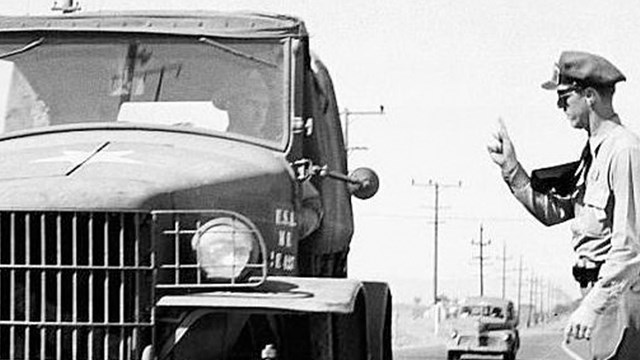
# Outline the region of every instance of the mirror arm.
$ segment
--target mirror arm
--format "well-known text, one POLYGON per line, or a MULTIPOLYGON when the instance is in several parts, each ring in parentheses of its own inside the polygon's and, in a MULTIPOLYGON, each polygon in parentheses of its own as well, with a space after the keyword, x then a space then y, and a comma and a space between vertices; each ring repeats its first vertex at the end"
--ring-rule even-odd
POLYGON ((301 182, 309 179, 314 176, 325 177, 343 181, 347 183, 351 194, 361 199, 367 199, 373 196, 378 190, 379 184, 379 180, 376 174, 372 170, 365 168, 359 168, 348 175, 335 171, 331 170, 326 166, 321 166, 313 164, 311 160, 307 159, 301 159, 291 164, 297 175, 297 180, 301 182))
POLYGON ((322 166, 313 164, 311 160, 305 159, 296 161, 291 164, 296 170, 297 176, 298 181, 304 181, 314 176, 325 177, 331 178, 347 182, 353 184, 361 184, 361 181, 354 179, 347 175, 328 169, 327 165, 322 166))

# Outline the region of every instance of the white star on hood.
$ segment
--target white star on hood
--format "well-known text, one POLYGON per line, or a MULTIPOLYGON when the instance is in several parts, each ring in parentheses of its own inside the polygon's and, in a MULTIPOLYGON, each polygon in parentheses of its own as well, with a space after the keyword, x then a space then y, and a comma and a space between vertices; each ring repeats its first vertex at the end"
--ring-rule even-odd
POLYGON ((133 164, 140 164, 140 161, 128 158, 125 157, 134 152, 132 151, 98 151, 100 152, 86 151, 63 150, 63 155, 61 156, 35 160, 31 163, 56 162, 68 162, 72 164, 79 164, 83 162, 86 164, 91 163, 110 163, 133 164))

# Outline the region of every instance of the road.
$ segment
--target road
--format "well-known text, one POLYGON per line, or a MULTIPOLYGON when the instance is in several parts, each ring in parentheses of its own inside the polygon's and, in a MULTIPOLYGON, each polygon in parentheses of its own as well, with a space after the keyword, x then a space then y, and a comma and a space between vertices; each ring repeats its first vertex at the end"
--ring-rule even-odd
MULTIPOLYGON (((562 334, 557 329, 547 330, 542 330, 539 329, 531 331, 526 330, 521 332, 521 347, 517 355, 517 360, 571 360, 571 357, 566 354, 561 348, 562 334)), ((446 360, 446 348, 442 343, 437 345, 400 349, 395 349, 394 354, 394 360, 446 360)), ((587 358, 587 348, 584 342, 572 344, 571 348, 584 358, 587 358)), ((469 355, 462 356, 462 360, 500 359, 500 357, 496 357, 469 355)))

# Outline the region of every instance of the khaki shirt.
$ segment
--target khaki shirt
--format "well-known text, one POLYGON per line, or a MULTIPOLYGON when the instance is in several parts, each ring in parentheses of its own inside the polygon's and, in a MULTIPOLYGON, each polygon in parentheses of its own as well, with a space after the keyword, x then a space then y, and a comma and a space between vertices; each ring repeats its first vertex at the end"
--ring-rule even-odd
POLYGON ((579 181, 573 194, 563 198, 556 194, 545 194, 534 191, 530 185, 530 178, 519 164, 510 174, 505 174, 505 180, 518 200, 539 220, 546 225, 552 225, 574 218, 571 225, 572 242, 577 258, 596 263, 602 262, 599 278, 590 292, 583 301, 584 305, 600 313, 619 298, 621 292, 640 278, 640 138, 621 125, 617 118, 612 121, 605 121, 594 135, 589 138, 589 146, 593 160, 586 175, 579 181))

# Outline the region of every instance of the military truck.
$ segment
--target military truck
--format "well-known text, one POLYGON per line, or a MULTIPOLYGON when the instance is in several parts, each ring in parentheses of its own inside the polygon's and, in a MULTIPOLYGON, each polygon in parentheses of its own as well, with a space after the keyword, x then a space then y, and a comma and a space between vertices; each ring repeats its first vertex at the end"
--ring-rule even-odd
POLYGON ((353 231, 352 195, 368 199, 378 190, 378 177, 367 168, 349 172, 336 99, 327 69, 309 50, 309 36, 303 22, 295 17, 263 14, 207 12, 81 12, 71 0, 60 6, 61 14, 0 18, 0 330, 0 359, 390 359, 391 295, 386 284, 347 278, 347 256, 353 231))

